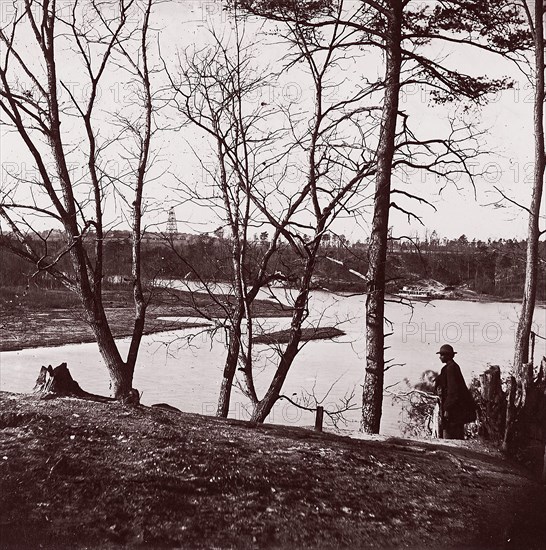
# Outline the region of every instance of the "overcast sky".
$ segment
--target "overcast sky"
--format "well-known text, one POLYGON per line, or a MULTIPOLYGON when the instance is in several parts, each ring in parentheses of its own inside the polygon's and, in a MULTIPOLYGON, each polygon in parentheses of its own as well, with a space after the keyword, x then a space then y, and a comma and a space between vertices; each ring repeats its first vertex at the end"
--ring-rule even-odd
MULTIPOLYGON (((457 237, 464 233, 470 238, 525 238, 527 219, 520 209, 501 199, 496 186, 517 202, 525 204, 530 200, 533 153, 532 125, 533 119, 532 90, 528 82, 512 63, 498 56, 464 48, 454 50, 437 45, 437 55, 475 75, 486 75, 496 79, 507 75, 515 80, 513 89, 503 91, 490 98, 490 102, 472 115, 486 134, 482 137, 483 150, 491 152, 471 162, 473 173, 485 175, 475 178, 475 188, 461 178, 457 188, 424 173, 407 174, 416 188, 435 205, 436 211, 426 205, 416 209, 422 217, 423 226, 413 220, 409 225, 405 216, 394 210, 391 217, 395 235, 419 233, 423 235, 426 227, 429 233, 435 229, 440 236, 457 237)), ((445 119, 457 111, 457 105, 447 108, 435 106, 424 91, 415 87, 404 90, 401 109, 411 114, 411 121, 414 127, 420 127, 432 136, 439 127, 445 127, 445 119)), ((182 29, 184 35, 204 37, 207 24, 226 26, 226 12, 221 12, 218 2, 189 1, 179 4, 191 14, 192 22, 176 23, 173 19, 164 29, 162 43, 167 37, 174 42, 182 29)), ((272 95, 290 97, 305 104, 305 91, 308 86, 303 75, 298 76, 295 70, 291 77, 292 88, 286 82, 283 89, 274 91, 272 95)), ((351 220, 341 221, 335 226, 338 232, 343 233, 352 240, 363 239, 368 235, 368 219, 364 217, 359 227, 351 220)), ((265 47, 259 58, 272 63, 282 54, 282 47, 265 47)), ((370 69, 356 63, 353 69, 356 74, 369 73, 370 69)), ((177 217, 184 220, 183 210, 177 209, 177 217)), ((168 3, 162 9, 164 13, 171 13, 168 3)))
MULTIPOLYGON (((532 127, 532 92, 523 76, 513 65, 500 57, 461 49, 453 51, 442 47, 437 52, 439 56, 446 57, 472 74, 482 74, 493 77, 508 75, 516 80, 514 88, 497 94, 490 103, 471 115, 487 133, 482 137, 483 151, 491 151, 471 164, 474 174, 485 173, 476 177, 474 188, 462 179, 457 188, 429 175, 415 173, 407 175, 416 191, 425 194, 436 210, 424 205, 415 210, 422 218, 424 227, 414 221, 409 225, 404 215, 393 211, 392 222, 395 236, 435 231, 441 236, 452 238, 464 234, 471 239, 525 238, 527 221, 523 211, 506 202, 499 204, 500 196, 493 186, 499 188, 516 202, 527 204, 530 200, 533 152, 532 127)), ((172 61, 176 50, 207 42, 207 25, 224 31, 229 36, 229 17, 217 1, 181 0, 161 3, 156 9, 153 22, 165 58, 172 61)), ((162 207, 153 214, 157 223, 165 224, 169 207, 178 204, 172 190, 177 182, 169 173, 174 172, 182 179, 197 182, 203 178, 203 170, 188 144, 197 145, 202 160, 208 156, 208 149, 202 146, 202 134, 188 127, 181 130, 164 133, 160 138, 156 170, 167 170, 161 181, 152 183, 148 190, 149 196, 162 200, 162 207)), ((456 106, 444 107, 434 106, 422 89, 405 89, 400 107, 411 116, 412 124, 425 134, 434 134, 440 128, 444 128, 447 117, 456 113, 456 106)), ((9 181, 8 172, 23 174, 32 170, 31 164, 17 137, 4 131, 0 150, 3 185, 9 181)), ((289 101, 306 110, 308 84, 305 75, 294 71, 274 89, 268 91, 268 101, 289 101)), ((217 219, 191 205, 176 205, 179 231, 213 231, 219 224, 217 219)), ((122 82, 111 73, 103 83, 103 106, 115 108, 128 99, 122 82)), ((364 240, 369 234, 369 215, 362 217, 358 225, 353 219, 338 222, 334 227, 336 232, 345 234, 351 241, 364 240)), ((81 94, 85 93, 78 78, 78 63, 66 52, 62 60, 63 74, 81 94)), ((257 54, 257 62, 274 65, 286 52, 279 44, 266 46, 257 54)), ((371 67, 355 63, 352 70, 357 78, 371 67)), ((6 2, 2 2, 1 18, 4 24, 11 14, 6 2)), ((250 23, 247 31, 249 36, 258 31, 258 25, 250 23)))

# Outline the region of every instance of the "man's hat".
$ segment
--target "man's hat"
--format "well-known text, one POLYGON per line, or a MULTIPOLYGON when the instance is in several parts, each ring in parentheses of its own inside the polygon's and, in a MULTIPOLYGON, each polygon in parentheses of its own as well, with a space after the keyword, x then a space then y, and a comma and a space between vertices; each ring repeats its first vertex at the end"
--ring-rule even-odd
POLYGON ((455 355, 457 352, 454 351, 452 346, 448 344, 443 344, 440 349, 437 353, 438 354, 448 354, 455 355))

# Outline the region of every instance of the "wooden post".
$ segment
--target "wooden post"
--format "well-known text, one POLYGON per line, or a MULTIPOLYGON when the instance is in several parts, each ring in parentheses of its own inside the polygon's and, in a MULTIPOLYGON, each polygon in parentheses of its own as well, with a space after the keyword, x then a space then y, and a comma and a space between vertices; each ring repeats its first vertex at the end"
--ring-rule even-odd
POLYGON ((511 441, 513 436, 515 415, 516 415, 515 405, 517 388, 516 380, 514 376, 510 376, 507 385, 507 401, 506 420, 504 437, 502 445, 502 450, 507 453, 511 453, 511 441))
POLYGON ((317 406, 316 412, 315 427, 315 431, 322 432, 323 428, 323 424, 324 408, 321 406, 317 406))
POLYGON ((535 332, 531 331, 530 338, 530 364, 534 366, 534 355, 536 340, 536 336, 535 332))

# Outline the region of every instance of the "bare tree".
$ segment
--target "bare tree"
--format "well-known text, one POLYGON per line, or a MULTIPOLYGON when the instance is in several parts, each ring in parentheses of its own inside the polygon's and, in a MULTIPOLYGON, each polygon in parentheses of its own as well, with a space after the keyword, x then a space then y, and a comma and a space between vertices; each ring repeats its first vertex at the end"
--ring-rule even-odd
MULTIPOLYGON (((305 154, 305 161, 302 165, 302 177, 306 183, 293 195, 305 208, 300 222, 295 215, 289 224, 298 230, 283 233, 301 259, 300 275, 295 286, 294 310, 287 344, 280 351, 277 367, 266 393, 255 405, 252 420, 263 422, 278 399, 287 375, 302 345, 302 328, 308 319, 310 292, 323 237, 337 217, 358 207, 366 196, 367 187, 376 170, 376 159, 370 142, 377 126, 377 107, 373 102, 374 85, 358 85, 351 89, 349 81, 339 80, 338 71, 349 58, 340 44, 347 40, 352 31, 341 25, 326 30, 309 28, 296 18, 285 22, 285 30, 280 30, 280 36, 290 43, 294 51, 289 68, 303 62, 311 78, 313 114, 305 124, 303 134, 297 135, 296 142, 305 154), (332 98, 330 92, 335 83, 338 93, 332 98)), ((256 201, 257 206, 273 227, 280 229, 277 219, 267 207, 256 201)), ((289 117, 294 134, 296 129, 289 117)), ((337 10, 344 9, 341 2, 337 10)))
MULTIPOLYGON (((546 163, 544 128, 545 74, 544 39, 544 6, 542 2, 522 0, 516 4, 524 16, 531 39, 529 45, 530 55, 522 60, 516 59, 517 66, 527 78, 534 90, 533 113, 534 162, 530 205, 527 207, 515 201, 499 190, 503 198, 526 211, 528 218, 524 284, 521 310, 516 330, 513 366, 513 375, 509 377, 506 416, 502 445, 504 451, 533 463, 537 458, 532 455, 530 442, 535 438, 527 418, 536 418, 538 410, 544 407, 544 389, 542 365, 538 376, 535 377, 533 361, 534 336, 532 329, 539 278, 539 241, 546 230, 540 228, 543 199, 546 163)), ((538 461, 542 463, 543 477, 545 473, 543 456, 539 456, 538 461)))
POLYGON ((272 110, 261 100, 251 108, 250 94, 264 84, 262 80, 253 78, 238 35, 235 39, 235 47, 229 51, 217 39, 214 49, 203 56, 186 56, 179 80, 172 79, 179 107, 184 116, 211 136, 215 144, 217 167, 215 182, 222 198, 227 225, 231 233, 234 281, 235 308, 229 319, 229 345, 218 411, 221 416, 227 414, 231 389, 237 369, 241 376, 240 386, 253 405, 252 421, 263 422, 278 399, 286 377, 302 345, 302 329, 309 316, 308 301, 322 238, 336 216, 345 211, 374 171, 373 152, 365 144, 376 122, 375 107, 363 104, 371 90, 363 86, 341 98, 327 102, 331 84, 331 70, 342 61, 336 46, 343 29, 339 28, 324 36, 319 30, 308 33, 300 24, 288 27, 286 37, 294 46, 293 57, 284 68, 284 72, 305 63, 315 92, 310 102, 312 116, 295 115, 289 107, 272 110), (253 319, 252 304, 261 289, 279 278, 289 278, 293 287, 293 311, 287 344, 278 348, 278 360, 274 375, 262 398, 255 388, 253 354, 253 319), (261 254, 249 270, 248 229, 250 223, 270 227, 268 238, 261 242, 261 254), (282 236, 298 260, 282 274, 272 270, 270 262, 279 246, 282 236), (285 170, 273 169, 290 162, 301 167, 300 182, 287 181, 285 170), (240 328, 242 317, 246 317, 246 333, 244 339, 240 328), (286 122, 272 126, 282 113, 286 122))
POLYGON ((155 131, 154 106, 149 55, 150 19, 154 0, 120 0, 117 4, 76 0, 69 6, 52 0, 25 0, 21 11, 15 10, 12 19, 0 29, 2 49, 0 65, 0 112, 7 129, 18 136, 21 158, 29 154, 38 175, 32 178, 13 177, 0 191, 0 216, 7 225, 12 251, 36 265, 36 273, 47 272, 78 294, 111 378, 113 393, 117 399, 136 398, 132 387, 133 375, 143 332, 147 302, 143 288, 141 266, 141 241, 143 230, 144 196, 151 156, 151 141, 155 131), (123 359, 111 332, 103 301, 103 255, 105 234, 117 221, 111 217, 116 208, 120 209, 132 232, 132 281, 134 305, 134 326, 128 356, 123 359), (126 82, 134 91, 130 106, 125 104, 122 112, 108 112, 100 97, 115 72, 117 82, 126 82), (43 217, 63 230, 64 244, 54 255, 46 239, 33 239, 39 232, 37 227, 43 217), (70 257, 70 270, 63 270, 58 262, 65 257, 70 257), (70 84, 75 79, 85 93, 80 96, 70 84), (113 159, 125 159, 126 167, 122 169, 113 159), (82 174, 75 170, 73 166, 82 166, 82 174))
POLYGON ((544 5, 538 1, 522 0, 521 6, 526 15, 533 41, 534 64, 531 77, 534 91, 534 160, 533 185, 530 204, 527 209, 528 215, 528 223, 525 277, 521 311, 516 331, 514 361, 514 368, 517 373, 521 373, 523 365, 529 362, 529 351, 538 280, 538 269, 539 255, 538 248, 540 237, 545 231, 540 229, 540 210, 543 198, 546 163, 544 128, 545 72, 544 43, 544 5))
MULTIPOLYGON (((447 67, 444 61, 437 61, 426 48, 437 42, 479 47, 494 52, 509 53, 520 47, 526 35, 520 32, 520 19, 511 3, 499 0, 468 2, 464 0, 427 4, 405 0, 364 1, 356 4, 330 3, 295 0, 287 3, 276 0, 244 0, 244 6, 252 13, 283 22, 298 22, 307 29, 345 28, 349 39, 337 45, 347 51, 353 48, 374 48, 384 53, 384 77, 376 82, 377 90, 383 90, 382 116, 378 134, 373 218, 368 253, 368 289, 366 305, 366 360, 361 429, 376 434, 380 429, 385 361, 384 305, 385 301, 385 271, 390 213, 393 208, 401 210, 411 218, 418 219, 411 211, 393 200, 393 180, 396 164, 436 172, 448 181, 450 174, 461 173, 472 176, 467 164, 469 156, 459 140, 407 138, 407 115, 399 110, 400 95, 404 86, 415 85, 428 89, 433 100, 441 104, 463 98, 479 102, 487 93, 510 85, 506 79, 492 80, 468 75, 447 67), (452 156, 448 171, 440 170, 446 155, 452 156), (396 159, 396 152, 405 154, 405 160, 396 159), (460 168, 453 170, 453 163, 459 162, 460 168)), ((419 196, 410 190, 396 190, 399 196, 428 202, 419 196)))
MULTIPOLYGON (((211 139, 213 154, 216 161, 213 168, 205 162, 201 153, 194 149, 208 178, 214 183, 207 192, 203 181, 195 190, 180 181, 181 191, 194 202, 217 212, 228 231, 229 254, 231 265, 230 298, 218 300, 215 296, 218 292, 213 283, 208 291, 227 316, 222 322, 229 339, 218 404, 218 416, 227 416, 235 374, 238 366, 248 371, 251 367, 253 328, 251 308, 260 289, 281 277, 279 273, 269 273, 268 264, 278 246, 280 231, 275 231, 269 241, 262 240, 258 247, 251 244, 250 229, 264 223, 256 219, 256 208, 252 206, 251 193, 270 174, 273 165, 282 159, 283 153, 277 154, 271 151, 271 145, 276 135, 283 132, 265 129, 274 110, 261 101, 256 102, 267 84, 267 77, 259 74, 252 66, 251 44, 245 45, 245 34, 235 16, 235 30, 228 38, 211 29, 212 44, 200 50, 185 50, 174 75, 168 70, 174 92, 173 105, 193 127, 203 130, 211 139), (242 324, 246 317, 246 329, 242 324)), ((203 288, 208 289, 211 282, 202 280, 203 288)))

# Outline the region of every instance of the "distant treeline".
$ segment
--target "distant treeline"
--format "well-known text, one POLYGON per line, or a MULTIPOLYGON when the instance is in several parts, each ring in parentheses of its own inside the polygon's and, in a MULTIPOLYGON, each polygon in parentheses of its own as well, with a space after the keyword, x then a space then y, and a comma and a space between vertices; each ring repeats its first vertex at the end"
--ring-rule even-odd
MULTIPOLYGON (((448 286, 466 286, 471 290, 503 298, 512 298, 521 299, 524 281, 526 241, 506 240, 490 240, 486 242, 475 240, 470 241, 463 235, 459 239, 419 243, 419 249, 404 245, 400 253, 390 253, 390 270, 393 277, 401 277, 432 278, 448 286)), ((542 300, 546 299, 546 242, 540 243, 539 282, 537 290, 537 299, 542 300)))
MULTIPOLYGON (((517 298, 521 295, 525 268, 525 241, 499 239, 486 241, 470 240, 463 235, 457 239, 428 238, 424 240, 402 241, 391 241, 387 262, 388 288, 391 292, 424 278, 434 279, 447 286, 458 287, 464 285, 471 290, 503 298, 517 298)), ((143 239, 144 273, 148 281, 158 278, 173 278, 200 279, 208 281, 229 281, 232 274, 229 239, 216 235, 178 235, 162 238, 155 236, 143 239)), ((367 268, 367 244, 362 242, 350 243, 344 238, 329 236, 324 242, 315 277, 315 286, 336 290, 363 291, 366 283, 358 274, 365 275, 367 268)), ((34 285, 44 288, 59 288, 60 283, 13 253, 6 246, 10 236, 1 236, 0 241, 0 287, 34 285)), ((129 237, 119 235, 105 240, 104 266, 107 285, 131 284, 131 247, 129 237)), ((304 256, 301 250, 282 242, 273 256, 270 266, 270 273, 275 275, 280 283, 289 284, 297 279, 304 256)), ((253 255, 246 270, 250 281, 255 274, 252 268, 259 262, 251 260, 263 255, 269 244, 267 232, 248 244, 253 255)), ((56 258, 63 249, 63 242, 59 239, 45 243, 36 237, 32 245, 43 247, 43 266, 56 258)), ((540 247, 541 261, 538 300, 546 300, 546 242, 541 242, 540 247)), ((59 269, 69 272, 72 268, 65 254, 56 262, 59 269)), ((93 260, 93 236, 89 234, 89 256, 93 260)))

